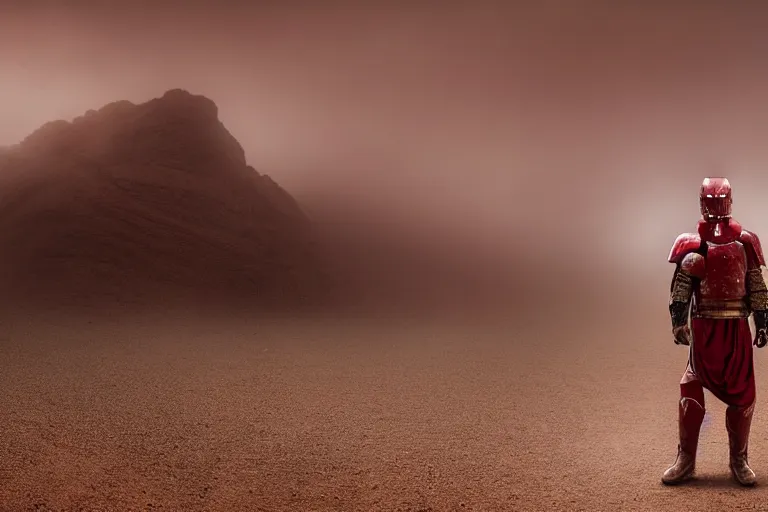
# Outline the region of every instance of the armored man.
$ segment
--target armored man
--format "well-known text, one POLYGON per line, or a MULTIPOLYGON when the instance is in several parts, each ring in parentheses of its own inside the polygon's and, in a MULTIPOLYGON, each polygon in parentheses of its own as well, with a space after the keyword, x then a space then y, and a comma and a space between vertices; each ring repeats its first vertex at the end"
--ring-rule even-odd
POLYGON ((756 393, 753 366, 753 346, 764 347, 768 341, 766 330, 768 322, 768 291, 761 272, 765 262, 758 237, 742 228, 731 216, 732 195, 729 181, 724 178, 708 178, 703 181, 700 196, 701 217, 696 234, 686 233, 677 237, 668 259, 676 265, 672 283, 669 308, 672 321, 674 343, 690 347, 688 365, 680 383, 681 397, 679 404, 679 444, 676 462, 663 474, 662 481, 666 484, 677 484, 689 478, 694 471, 700 429, 705 413, 704 388, 726 404, 726 427, 729 439, 731 474, 741 485, 755 485, 756 476, 748 464, 747 449, 756 393), (753 314, 756 332, 753 340, 748 319, 753 314))

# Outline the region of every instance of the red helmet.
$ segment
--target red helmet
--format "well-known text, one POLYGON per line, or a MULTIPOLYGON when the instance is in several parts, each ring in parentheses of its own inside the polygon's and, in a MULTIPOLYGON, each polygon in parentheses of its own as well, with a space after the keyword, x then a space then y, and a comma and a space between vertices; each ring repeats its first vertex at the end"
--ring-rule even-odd
POLYGON ((701 187, 700 198, 700 205, 702 216, 706 221, 715 221, 731 217, 732 197, 732 191, 728 179, 721 177, 710 177, 704 179, 701 187))

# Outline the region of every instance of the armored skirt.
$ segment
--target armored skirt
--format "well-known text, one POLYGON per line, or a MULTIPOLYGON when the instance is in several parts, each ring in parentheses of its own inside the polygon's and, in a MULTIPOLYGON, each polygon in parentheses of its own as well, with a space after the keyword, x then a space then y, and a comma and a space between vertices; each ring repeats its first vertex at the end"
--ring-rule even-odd
POLYGON ((753 353, 752 338, 748 318, 692 318, 691 322, 693 342, 690 350, 689 366, 681 386, 693 384, 697 381, 717 398, 729 406, 744 407, 751 405, 755 401, 756 391, 753 363, 753 353))

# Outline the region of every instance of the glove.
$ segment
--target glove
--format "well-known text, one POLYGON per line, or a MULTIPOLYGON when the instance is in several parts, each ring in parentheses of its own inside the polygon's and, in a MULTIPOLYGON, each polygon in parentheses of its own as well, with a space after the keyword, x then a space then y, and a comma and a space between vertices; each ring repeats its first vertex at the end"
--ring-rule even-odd
POLYGON ((689 346, 691 343, 691 333, 688 325, 681 325, 673 328, 674 343, 678 345, 682 345, 689 346))
POLYGON ((757 348, 763 348, 768 342, 768 334, 766 329, 759 329, 756 334, 754 344, 757 348))
POLYGON ((768 311, 759 310, 753 312, 756 330, 756 333, 753 345, 761 349, 768 344, 768 311))
POLYGON ((688 320, 690 303, 686 302, 676 301, 670 301, 669 308, 673 330, 674 343, 678 345, 690 345, 691 338, 691 334, 687 324, 688 320))

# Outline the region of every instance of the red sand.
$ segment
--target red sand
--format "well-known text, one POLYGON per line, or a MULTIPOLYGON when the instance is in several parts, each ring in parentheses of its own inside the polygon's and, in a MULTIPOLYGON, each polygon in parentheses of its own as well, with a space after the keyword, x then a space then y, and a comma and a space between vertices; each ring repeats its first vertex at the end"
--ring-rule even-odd
MULTIPOLYGON (((701 442, 698 478, 682 488, 664 488, 658 478, 675 456, 677 383, 685 362, 685 350, 672 344, 662 318, 642 333, 617 336, 615 331, 577 337, 531 332, 501 323, 481 325, 443 322, 377 323, 356 321, 163 320, 113 318, 88 324, 72 320, 24 321, 19 317, 6 323, 0 347, 2 390, 0 401, 0 510, 276 510, 402 511, 453 510, 768 510, 768 431, 761 399, 756 410, 750 460, 761 481, 755 489, 741 489, 729 480, 723 406, 711 398, 701 442)), ((766 387, 765 353, 757 354, 758 390, 766 387)))

